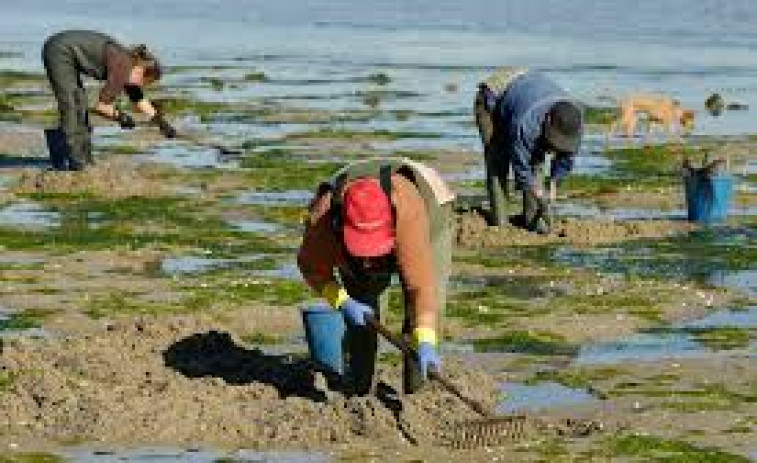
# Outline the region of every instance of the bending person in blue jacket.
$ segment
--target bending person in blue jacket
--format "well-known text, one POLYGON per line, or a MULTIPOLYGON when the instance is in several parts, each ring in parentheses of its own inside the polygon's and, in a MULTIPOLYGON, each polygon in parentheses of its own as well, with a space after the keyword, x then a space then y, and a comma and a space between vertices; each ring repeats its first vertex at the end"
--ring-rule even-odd
POLYGON ((570 98, 564 90, 542 73, 521 68, 508 67, 499 69, 481 83, 475 100, 474 111, 484 146, 488 193, 491 207, 493 225, 503 225, 507 222, 506 199, 509 195, 507 184, 508 171, 512 165, 516 187, 523 192, 523 217, 526 228, 541 233, 549 233, 551 222, 549 204, 556 185, 573 167, 575 155, 578 151, 582 137, 583 117, 581 106, 570 98), (545 194, 544 181, 539 174, 550 151, 552 155, 550 170, 550 192, 545 194))

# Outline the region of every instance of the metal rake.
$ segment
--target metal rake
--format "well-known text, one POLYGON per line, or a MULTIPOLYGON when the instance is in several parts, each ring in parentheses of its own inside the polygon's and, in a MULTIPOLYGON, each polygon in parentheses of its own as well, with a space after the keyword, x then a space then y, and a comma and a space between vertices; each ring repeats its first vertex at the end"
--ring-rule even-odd
MULTIPOLYGON (((552 422, 535 417, 524 415, 497 415, 480 402, 462 393, 459 388, 438 372, 431 369, 429 377, 440 384, 446 390, 458 398, 470 408, 483 417, 482 419, 457 422, 441 430, 436 436, 439 444, 455 448, 466 449, 482 447, 495 447, 518 441, 550 436, 582 437, 602 430, 602 424, 596 421, 568 419, 552 422)), ((417 358, 417 352, 399 337, 390 331, 373 316, 367 315, 367 323, 397 348, 405 354, 417 358)))

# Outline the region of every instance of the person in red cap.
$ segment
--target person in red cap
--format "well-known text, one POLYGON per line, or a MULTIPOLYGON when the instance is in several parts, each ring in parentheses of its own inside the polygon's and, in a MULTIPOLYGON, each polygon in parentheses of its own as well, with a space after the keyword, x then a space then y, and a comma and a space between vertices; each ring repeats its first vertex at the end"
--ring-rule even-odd
POLYGON ((354 394, 367 394, 372 388, 377 345, 377 334, 367 326, 366 315, 380 318, 381 308, 386 309, 387 291, 394 274, 398 274, 402 284, 405 306, 403 337, 418 351, 418 358, 404 358, 404 391, 411 392, 417 390, 431 368, 439 369, 441 365, 438 349, 438 328, 445 301, 451 261, 451 204, 454 196, 435 171, 425 165, 408 160, 379 159, 359 162, 347 166, 319 186, 309 208, 309 216, 298 258, 298 264, 305 281, 335 308, 342 311, 347 327, 344 343, 347 356, 346 385, 354 394))

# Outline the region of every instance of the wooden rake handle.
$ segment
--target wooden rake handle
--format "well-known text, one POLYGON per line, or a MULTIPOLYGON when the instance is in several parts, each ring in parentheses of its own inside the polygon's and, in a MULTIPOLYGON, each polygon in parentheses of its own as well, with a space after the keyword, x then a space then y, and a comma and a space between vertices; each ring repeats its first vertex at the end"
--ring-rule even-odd
MULTIPOLYGON (((177 132, 175 139, 191 143, 197 146, 219 151, 222 155, 233 156, 238 156, 243 154, 243 150, 229 147, 223 145, 204 141, 193 135, 185 132, 177 132)), ((139 127, 153 127, 152 123, 140 123, 139 127)))
MULTIPOLYGON (((476 412, 484 417, 491 418, 495 416, 492 412, 487 409, 483 404, 463 394, 460 389, 437 371, 431 368, 428 373, 429 377, 438 382, 450 393, 454 395, 476 412)), ((405 354, 416 359, 418 358, 417 352, 402 339, 398 336, 389 330, 372 315, 366 314, 366 320, 368 325, 382 335, 389 342, 405 354)))

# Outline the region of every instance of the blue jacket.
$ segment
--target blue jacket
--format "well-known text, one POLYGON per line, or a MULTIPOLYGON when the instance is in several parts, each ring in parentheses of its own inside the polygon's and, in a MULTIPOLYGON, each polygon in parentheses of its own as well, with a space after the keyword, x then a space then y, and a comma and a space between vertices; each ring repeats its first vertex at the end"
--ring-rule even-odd
MULTIPOLYGON (((504 130, 506 155, 512 165, 516 183, 522 189, 533 187, 535 180, 532 170, 532 166, 541 164, 545 161, 546 147, 540 139, 544 120, 552 104, 558 101, 572 101, 564 90, 544 74, 534 71, 529 72, 515 79, 500 98, 495 107, 494 115, 495 123, 504 130)), ((573 156, 554 156, 550 168, 550 175, 553 180, 558 181, 567 175, 573 168, 573 156)))

